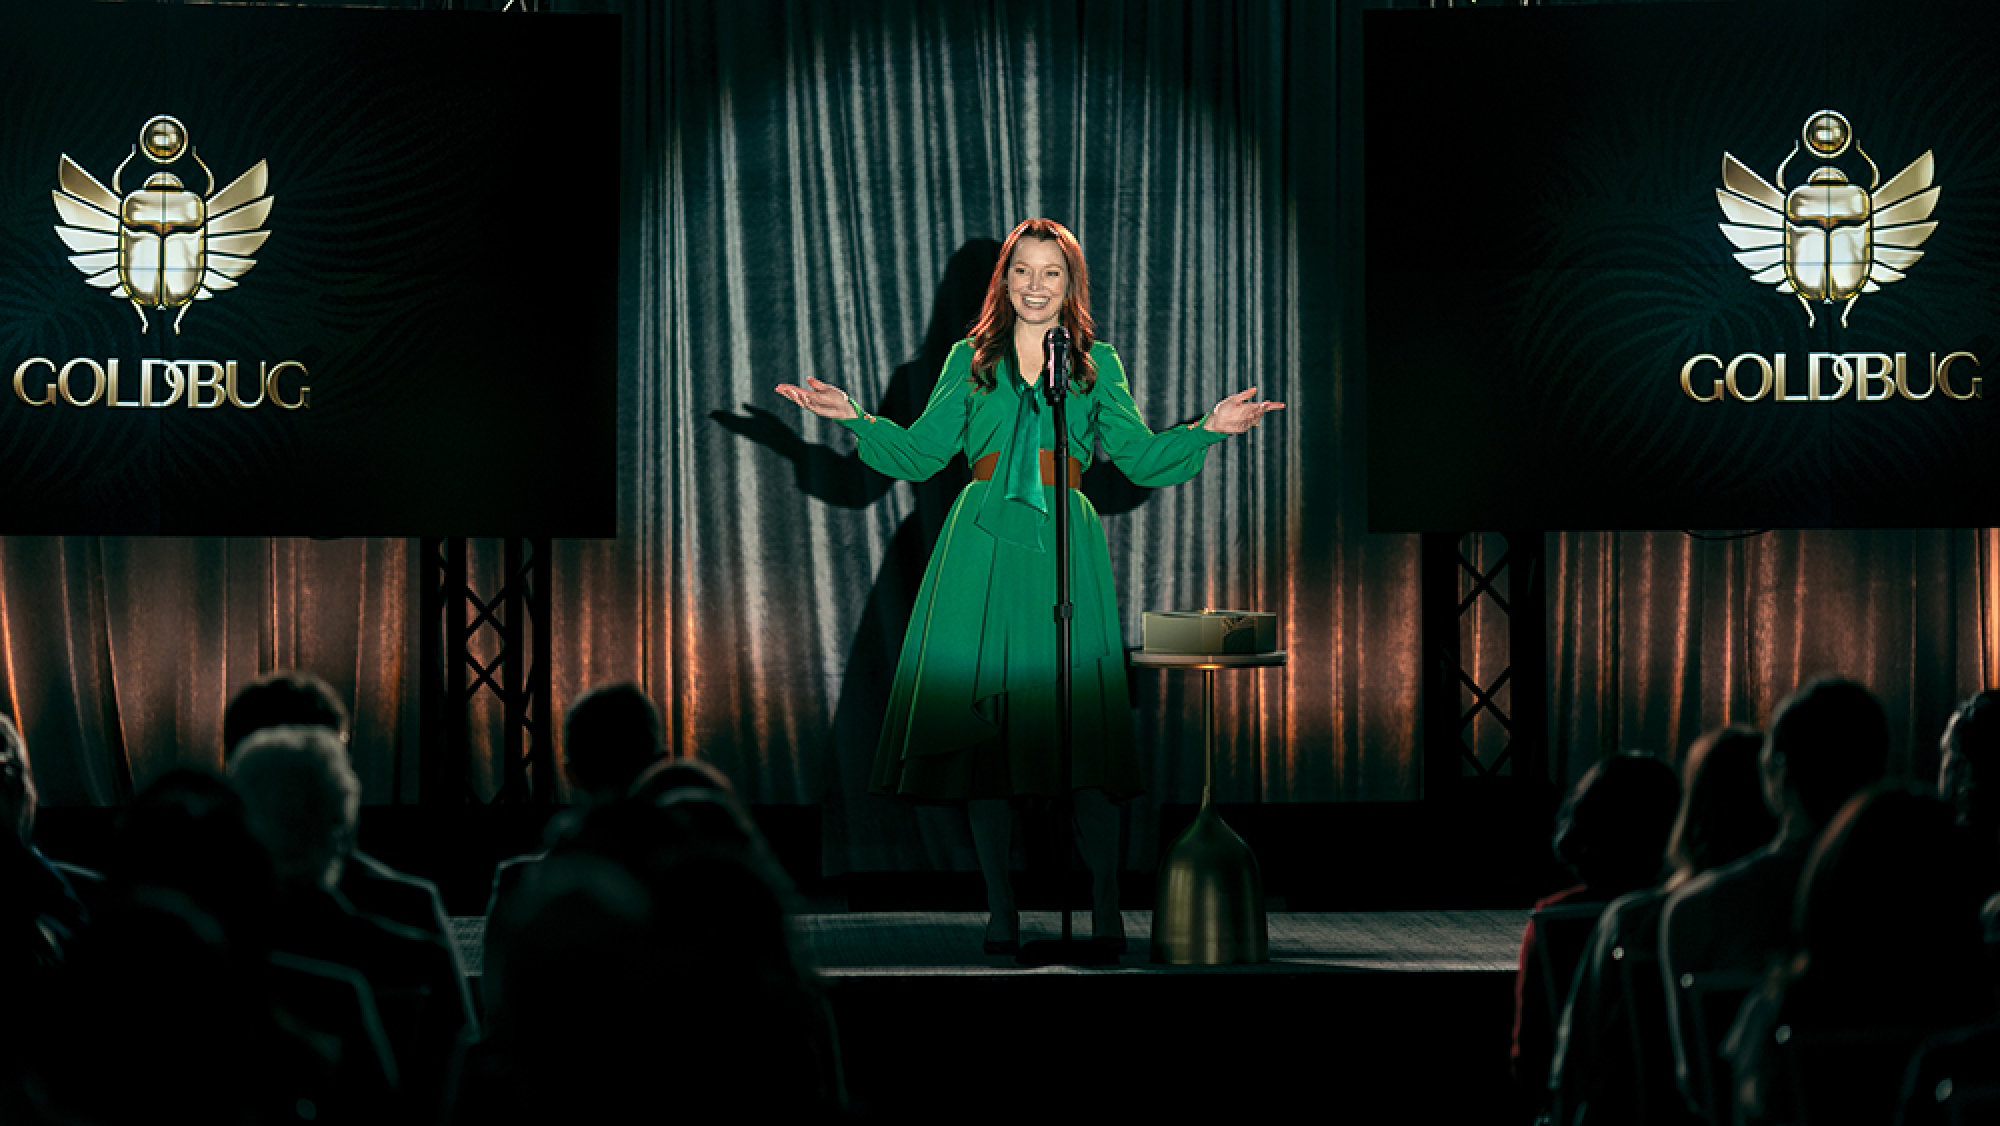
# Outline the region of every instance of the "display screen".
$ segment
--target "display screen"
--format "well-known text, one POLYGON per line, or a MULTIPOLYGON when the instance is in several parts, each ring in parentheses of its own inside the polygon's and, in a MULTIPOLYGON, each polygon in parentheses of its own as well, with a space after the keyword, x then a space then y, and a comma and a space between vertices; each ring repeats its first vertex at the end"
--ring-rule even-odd
POLYGON ((619 179, 618 26, 615 17, 216 6, 10 4, 0 23, 0 450, 0 534, 615 535, 616 307, 619 179))
POLYGON ((1987 58, 2000 17, 1988 4, 1771 3, 1372 11, 1365 20, 1369 523, 1374 530, 1971 526, 2000 524, 2000 345, 2000 281, 2000 71, 1987 58))

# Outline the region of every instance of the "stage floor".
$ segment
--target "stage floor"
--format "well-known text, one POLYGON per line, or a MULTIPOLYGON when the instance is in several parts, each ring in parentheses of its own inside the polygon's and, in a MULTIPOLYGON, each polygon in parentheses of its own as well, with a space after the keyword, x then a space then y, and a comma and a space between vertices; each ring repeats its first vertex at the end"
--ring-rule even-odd
MULTIPOLYGON (((985 915, 977 912, 870 912, 807 914, 797 917, 813 965, 827 978, 1075 973, 1129 973, 1514 972, 1527 910, 1470 910, 1315 913, 1273 912, 1267 915, 1270 962, 1261 965, 1210 967, 1155 966, 1148 961, 1152 912, 1124 911, 1129 950, 1117 965, 1086 969, 1070 967, 1025 968, 981 952, 985 915)), ((468 973, 479 975, 484 919, 472 917, 451 920, 468 973)), ((1061 921, 1053 911, 1023 912, 1023 940, 1058 937, 1061 921)), ((1087 937, 1088 914, 1074 915, 1073 934, 1087 937)))
MULTIPOLYGON (((1255 966, 1196 967, 1150 965, 1151 911, 1124 911, 1129 950, 1117 965, 1085 970, 1067 966, 1027 970, 981 953, 985 914, 976 912, 894 912, 804 915, 799 918, 815 964, 823 975, 832 978, 883 975, 1147 972, 1153 973, 1514 971, 1528 911, 1347 912, 1343 913, 1268 913, 1269 963, 1255 966)), ((1023 912, 1023 940, 1059 937, 1060 921, 1056 911, 1023 912)), ((1076 937, 1088 937, 1089 913, 1078 913, 1072 924, 1076 937)))

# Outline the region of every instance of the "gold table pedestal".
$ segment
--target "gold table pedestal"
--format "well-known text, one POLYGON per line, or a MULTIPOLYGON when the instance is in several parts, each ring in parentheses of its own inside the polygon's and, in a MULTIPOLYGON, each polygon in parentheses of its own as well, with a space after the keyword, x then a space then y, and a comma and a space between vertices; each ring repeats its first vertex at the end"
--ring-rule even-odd
POLYGON ((1176 840, 1161 860, 1151 942, 1151 962, 1180 965, 1258 964, 1268 960, 1268 934, 1260 872, 1254 853, 1213 809, 1213 780, 1216 742, 1214 708, 1215 676, 1218 669, 1271 667, 1285 664, 1288 655, 1282 651, 1252 654, 1178 654, 1134 650, 1130 655, 1134 667, 1197 669, 1204 673, 1205 768, 1202 801, 1194 822, 1176 840))

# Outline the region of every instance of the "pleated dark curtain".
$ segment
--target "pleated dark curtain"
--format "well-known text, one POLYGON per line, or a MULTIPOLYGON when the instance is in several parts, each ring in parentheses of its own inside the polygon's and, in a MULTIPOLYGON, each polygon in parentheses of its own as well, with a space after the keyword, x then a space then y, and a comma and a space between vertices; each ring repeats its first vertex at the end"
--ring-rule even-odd
MULTIPOLYGON (((1000 239, 1022 217, 1049 215, 1075 230, 1089 258, 1101 336, 1121 349, 1142 411, 1157 428, 1198 416, 1223 395, 1252 384, 1292 405, 1281 420, 1218 449, 1197 481, 1168 491, 1138 491, 1103 466, 1086 483, 1108 526, 1132 642, 1143 610, 1254 606, 1283 614, 1292 667, 1223 678, 1221 795, 1235 800, 1412 796, 1415 777, 1415 636, 1406 592, 1416 576, 1412 541, 1362 535, 1359 415, 1341 345, 1355 263, 1344 232, 1337 10, 1323 3, 682 4, 625 8, 644 100, 634 103, 631 312, 637 425, 620 543, 567 545, 559 602, 578 615, 558 643, 589 642, 557 675, 569 689, 638 660, 666 703, 677 747, 715 760, 764 800, 823 802, 832 868, 970 864, 964 828, 865 792, 901 632, 945 510, 967 475, 959 464, 922 486, 888 481, 859 465, 848 436, 773 395, 776 382, 821 378, 891 418, 913 420, 974 313, 1000 239)), ((1134 676, 1151 797, 1131 815, 1132 840, 1151 841, 1157 801, 1195 799, 1202 779, 1199 694, 1191 677, 1144 672, 1134 676)))
POLYGON ((370 801, 391 800, 400 774, 414 784, 417 714, 411 602, 413 552, 404 540, 350 540, 12 537, 0 540, 0 641, 5 707, 22 723, 43 803, 54 805, 113 804, 177 764, 221 768, 222 714, 230 693, 262 671, 302 666, 322 674, 354 707, 355 763, 370 801))
POLYGON ((2000 683, 1995 549, 2000 539, 1993 530, 1780 531, 1734 540, 1697 539, 1680 533, 1566 533, 1548 536, 1552 751, 1556 777, 1572 781, 1606 751, 1633 747, 1678 757, 1699 732, 1728 721, 1762 725, 1787 693, 1814 675, 1846 675, 1872 687, 1882 699, 1892 732, 1892 767, 1923 779, 1935 779, 1938 737, 1953 707, 1965 696, 2000 683))
MULTIPOLYGON (((1102 466, 1086 482, 1108 528, 1131 643, 1143 610, 1249 606, 1281 614, 1289 667, 1221 677, 1218 794, 1223 800, 1318 801, 1420 797, 1416 541, 1364 532, 1358 5, 1302 3, 651 3, 568 5, 623 14, 627 74, 622 165, 620 539, 556 545, 553 675, 559 709, 593 682, 638 679, 661 705, 673 750, 717 762, 754 802, 822 804, 830 870, 969 866, 969 840, 950 816, 869 797, 864 785, 908 608, 963 466, 926 485, 895 484, 859 466, 844 432, 795 411, 771 386, 817 376, 891 418, 913 419, 972 312, 1001 237, 1021 218, 1046 214, 1072 227, 1088 253, 1101 336, 1121 349, 1142 411, 1156 428, 1194 417, 1227 393, 1253 384, 1291 409, 1212 452, 1205 473, 1175 490, 1139 491, 1102 466)), ((174 762, 215 763, 227 694, 262 669, 299 664, 325 674, 356 706, 356 752, 371 803, 415 799, 414 547, 403 541, 7 540, 0 543, 0 672, 52 804, 112 803, 174 762)), ((1882 689, 1914 763, 1957 695, 1996 680, 1994 539, 1986 532, 1821 533, 1710 544, 1671 533, 1550 536, 1551 737, 1561 780, 1618 746, 1678 753, 1697 731, 1727 719, 1760 720, 1801 675, 1838 668, 1882 689)), ((1133 674, 1148 795, 1128 815, 1133 864, 1148 864, 1160 803, 1198 799, 1202 773, 1199 684, 1190 674, 1133 674)), ((475 734, 479 793, 496 788, 497 714, 475 734)), ((609 192, 613 157, 575 182, 609 192)), ((474 569, 490 575, 499 553, 481 544, 474 569)))

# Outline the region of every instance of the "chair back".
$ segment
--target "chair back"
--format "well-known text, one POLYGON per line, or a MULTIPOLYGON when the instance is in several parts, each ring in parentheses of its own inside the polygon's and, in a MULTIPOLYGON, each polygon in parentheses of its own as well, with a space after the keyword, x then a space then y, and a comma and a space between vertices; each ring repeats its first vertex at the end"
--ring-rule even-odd
POLYGON ((1844 1123, 1891 1122, 1896 1116, 1903 1081, 1915 1045, 1938 1030, 1930 1028, 1870 1028, 1809 1030, 1781 1024, 1773 1033, 1782 1062, 1782 1076, 1790 1087, 1790 1106, 1795 1109, 1798 1126, 1837 1126, 1844 1123))
POLYGON ((1918 1098, 1928 1096, 1936 1099, 1945 1106, 1949 1126, 2000 1126, 2000 1084, 1980 1083, 1976 1084, 1954 1084, 1949 1090, 1917 1093, 1918 1098))
POLYGON ((274 1002, 313 1031, 336 1038, 340 1045, 340 1066, 347 1080, 365 1087, 379 1086, 385 1094, 401 1084, 397 1066, 366 978, 350 968, 282 952, 274 952, 267 957, 269 986, 274 1002))
POLYGON ((1634 1094, 1642 1126, 1658 1126, 1662 1123, 1681 1123, 1686 1121, 1685 1103, 1678 1091, 1668 1015, 1668 1002, 1657 947, 1649 945, 1615 947, 1613 956, 1625 1001, 1626 1025, 1632 1055, 1634 1094))
POLYGON ((1733 1077, 1730 1063, 1721 1048, 1745 1001, 1764 981, 1763 975, 1745 970, 1682 974, 1677 984, 1685 998, 1684 1011, 1690 1015, 1692 1027, 1683 1033, 1692 1037, 1684 1046, 1698 1110, 1711 1122, 1724 1126, 1734 1121, 1733 1077))
POLYGON ((1573 986, 1575 975, 1599 918, 1607 905, 1603 901, 1578 904, 1562 904, 1537 909, 1530 915, 1537 934, 1536 956, 1540 964, 1551 1020, 1558 1018, 1564 1011, 1573 986))

